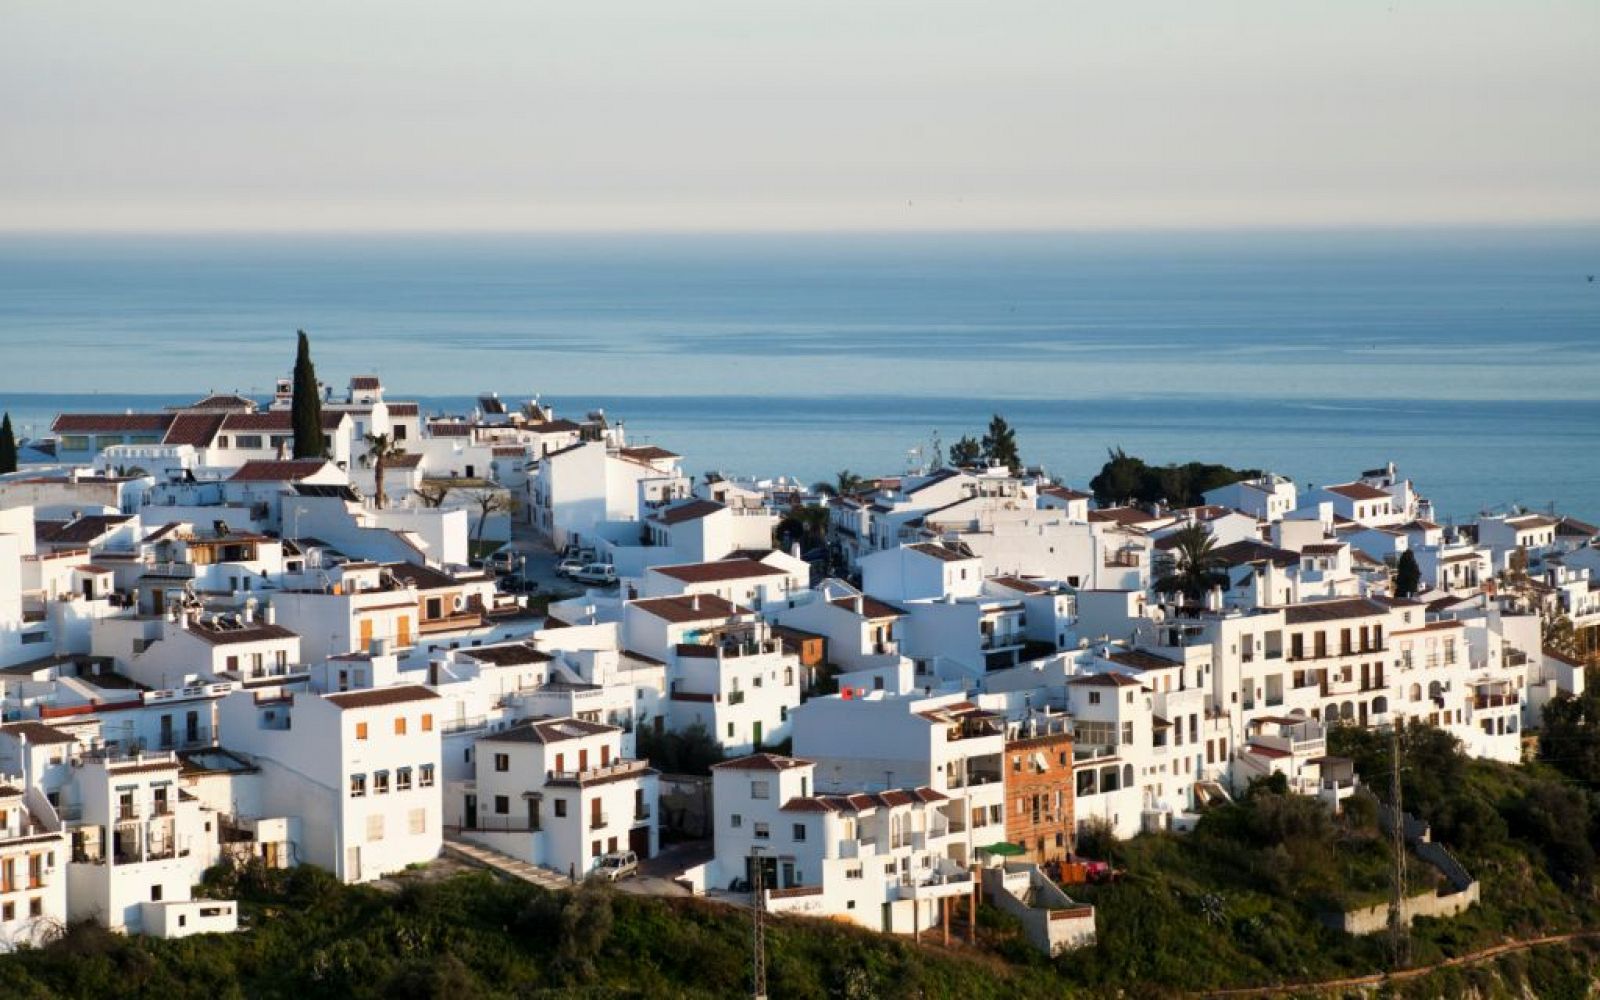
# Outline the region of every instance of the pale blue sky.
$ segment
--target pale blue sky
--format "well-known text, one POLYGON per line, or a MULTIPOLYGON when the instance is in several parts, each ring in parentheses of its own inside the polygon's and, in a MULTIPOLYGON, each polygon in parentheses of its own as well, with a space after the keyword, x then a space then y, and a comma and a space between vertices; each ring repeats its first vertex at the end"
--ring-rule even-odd
POLYGON ((276 0, 4 0, 0 10, 0 229, 963 229, 1502 223, 1600 220, 1600 2, 1523 0, 1143 0, 565 0, 276 0))

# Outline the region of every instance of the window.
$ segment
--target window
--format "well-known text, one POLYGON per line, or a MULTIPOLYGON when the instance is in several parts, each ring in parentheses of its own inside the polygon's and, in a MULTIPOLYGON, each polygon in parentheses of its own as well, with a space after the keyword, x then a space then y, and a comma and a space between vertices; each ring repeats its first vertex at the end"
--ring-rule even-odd
POLYGON ((9 922, 15 919, 15 905, 11 902, 6 902, 0 908, 0 920, 9 922))
POLYGON ((423 807, 409 810, 408 819, 408 830, 411 835, 420 835, 426 833, 426 811, 423 807))
POLYGON ((372 814, 367 817, 367 842, 381 841, 384 837, 384 818, 382 814, 372 814))
POLYGON ((421 728, 423 732, 432 732, 434 723, 433 716, 431 713, 424 713, 421 718, 421 728))
POLYGON ((368 739, 368 723, 359 721, 356 725, 356 739, 364 741, 368 739))
POLYGON ((494 798, 494 811, 496 815, 509 815, 509 797, 505 795, 496 795, 494 798))
POLYGON ((235 439, 235 447, 241 449, 259 449, 263 447, 263 439, 261 435, 238 435, 235 439))
POLYGON ((420 787, 433 787, 434 783, 434 765, 430 764, 425 764, 420 767, 419 783, 420 787))
MULTIPOLYGON (((150 897, 152 902, 158 902, 163 900, 163 886, 159 884, 151 885, 150 892, 150 897)), ((39 900, 35 899, 30 902, 30 916, 38 916, 39 900)))
POLYGON ((509 771, 509 755, 504 753, 496 753, 494 756, 494 768, 496 772, 505 772, 509 771))
POLYGON ((405 735, 407 732, 407 719, 403 716, 395 717, 394 724, 394 735, 405 735))
POLYGON ((554 815, 557 817, 563 817, 567 816, 567 802, 563 799, 556 799, 554 802, 554 815))
POLYGON ((863 876, 863 870, 861 866, 854 866, 856 867, 847 868, 845 872, 845 878, 848 880, 860 880, 863 876))
POLYGON ((412 768, 408 767, 402 767, 397 769, 396 774, 396 791, 407 791, 411 789, 413 784, 412 768))
POLYGON ((359 774, 350 776, 350 797, 363 797, 366 793, 366 776, 359 774))
POLYGON ((1097 691, 1091 691, 1089 694, 1089 704, 1093 705, 1097 705, 1101 703, 1101 693, 1097 691))
POLYGON ((742 816, 739 814, 732 814, 730 823, 732 828, 737 829, 742 828, 742 816))
POLYGON ((768 823, 764 822, 755 822, 753 829, 753 836, 757 839, 768 839, 770 835, 770 831, 768 823))
POLYGON ((806 840, 806 826, 800 822, 793 825, 793 839, 798 842, 802 842, 806 840))
POLYGON ((762 780, 751 782, 751 798, 763 800, 770 798, 770 786, 768 781, 762 780))
POLYGON ((387 770, 374 772, 373 777, 373 794, 378 795, 387 794, 389 790, 390 776, 387 770))
POLYGON ((733 739, 735 735, 734 723, 730 721, 727 725, 727 736, 729 739, 733 739))

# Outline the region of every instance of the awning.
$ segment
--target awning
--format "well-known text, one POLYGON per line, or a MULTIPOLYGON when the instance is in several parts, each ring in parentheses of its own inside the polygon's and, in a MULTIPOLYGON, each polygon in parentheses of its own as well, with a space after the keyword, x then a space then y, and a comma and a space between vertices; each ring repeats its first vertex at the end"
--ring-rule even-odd
POLYGON ((979 852, 1004 857, 1014 857, 1023 855, 1027 852, 1020 846, 1006 842, 998 842, 987 846, 978 848, 979 852))

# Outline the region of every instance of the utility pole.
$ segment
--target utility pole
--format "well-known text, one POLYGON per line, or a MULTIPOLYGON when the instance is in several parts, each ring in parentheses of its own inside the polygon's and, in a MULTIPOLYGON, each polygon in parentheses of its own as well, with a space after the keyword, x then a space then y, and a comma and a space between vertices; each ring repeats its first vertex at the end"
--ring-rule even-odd
POLYGON ((1391 841, 1393 856, 1392 890, 1389 913, 1391 957, 1393 970, 1403 969, 1408 963, 1409 938, 1405 912, 1406 886, 1407 877, 1405 823, 1402 798, 1401 764, 1403 716, 1397 715, 1391 726, 1391 841))
POLYGON ((763 860, 759 853, 751 851, 751 874, 753 925, 752 954, 753 971, 752 1000, 767 1000, 765 961, 764 881, 763 860))

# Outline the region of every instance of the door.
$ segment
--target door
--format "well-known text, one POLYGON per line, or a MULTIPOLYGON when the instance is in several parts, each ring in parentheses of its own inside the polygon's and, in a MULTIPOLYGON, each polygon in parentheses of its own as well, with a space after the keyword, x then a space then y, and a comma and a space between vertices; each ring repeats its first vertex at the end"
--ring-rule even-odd
POLYGON ((535 798, 529 798, 527 801, 528 823, 529 830, 538 832, 541 828, 541 821, 540 800, 535 798))
POLYGON ((200 737, 199 730, 199 721, 198 712, 192 710, 187 712, 185 724, 185 734, 186 742, 191 745, 199 742, 200 737))
POLYGON ((647 826, 632 828, 629 833, 629 847, 641 860, 650 857, 650 832, 647 826))
POLYGON ((759 751, 762 745, 763 733, 763 727, 761 721, 756 721, 753 725, 753 742, 755 751, 759 751))
POLYGON ((403 615, 397 619, 397 636, 396 641, 398 646, 406 647, 411 645, 411 620, 409 616, 403 615))
POLYGON ((373 625, 370 618, 363 618, 359 623, 359 631, 360 643, 358 651, 363 652, 371 650, 373 631, 373 625))
POLYGON ((173 735, 173 721, 170 714, 165 714, 160 717, 160 747, 163 749, 169 749, 173 747, 174 740, 173 735))
POLYGON ((345 876, 347 881, 361 881, 361 846, 352 846, 347 849, 345 876))
POLYGON ((464 826, 469 829, 475 829, 477 826, 477 797, 473 794, 467 794, 465 797, 464 810, 464 826))

